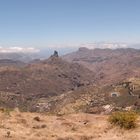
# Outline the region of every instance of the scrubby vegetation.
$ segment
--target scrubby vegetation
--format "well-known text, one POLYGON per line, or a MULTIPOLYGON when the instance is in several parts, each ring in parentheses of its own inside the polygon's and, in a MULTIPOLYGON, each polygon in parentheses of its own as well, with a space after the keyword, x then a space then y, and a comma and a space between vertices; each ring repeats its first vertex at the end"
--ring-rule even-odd
POLYGON ((129 129, 135 128, 137 125, 136 121, 137 123, 138 114, 132 111, 129 111, 125 112, 116 112, 112 114, 109 118, 109 122, 112 124, 116 125, 122 128, 129 129))

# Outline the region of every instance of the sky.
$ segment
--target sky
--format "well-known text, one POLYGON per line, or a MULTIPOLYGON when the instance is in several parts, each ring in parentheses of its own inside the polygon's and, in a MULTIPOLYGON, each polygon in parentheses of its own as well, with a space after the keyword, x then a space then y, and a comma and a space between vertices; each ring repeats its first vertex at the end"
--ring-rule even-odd
POLYGON ((140 43, 140 0, 0 0, 0 46, 5 47, 15 46, 30 47, 36 47, 34 48, 42 47, 46 47, 58 45, 63 44, 74 44, 92 42, 117 42, 136 43, 140 43))

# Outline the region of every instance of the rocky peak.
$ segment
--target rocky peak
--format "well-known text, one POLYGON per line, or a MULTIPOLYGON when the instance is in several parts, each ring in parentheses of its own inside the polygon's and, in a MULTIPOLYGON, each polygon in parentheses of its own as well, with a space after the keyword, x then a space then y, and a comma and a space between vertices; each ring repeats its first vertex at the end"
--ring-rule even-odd
POLYGON ((52 57, 59 57, 58 53, 55 49, 53 55, 50 56, 52 57))

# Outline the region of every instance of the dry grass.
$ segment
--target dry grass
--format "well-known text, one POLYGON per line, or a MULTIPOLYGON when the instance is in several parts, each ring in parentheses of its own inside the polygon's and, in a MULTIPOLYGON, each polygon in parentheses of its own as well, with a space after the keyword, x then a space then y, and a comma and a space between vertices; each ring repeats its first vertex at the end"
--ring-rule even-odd
POLYGON ((48 116, 44 114, 30 113, 22 113, 18 111, 11 111, 10 115, 3 112, 0 113, 0 140, 139 140, 140 138, 140 129, 138 126, 136 129, 129 131, 131 130, 125 130, 117 128, 112 127, 108 122, 108 116, 99 115, 83 114, 74 114, 62 116, 48 116))

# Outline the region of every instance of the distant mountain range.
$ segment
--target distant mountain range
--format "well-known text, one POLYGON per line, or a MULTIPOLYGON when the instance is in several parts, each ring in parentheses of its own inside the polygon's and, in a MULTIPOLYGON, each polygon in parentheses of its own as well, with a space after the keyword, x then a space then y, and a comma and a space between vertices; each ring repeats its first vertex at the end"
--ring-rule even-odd
POLYGON ((111 50, 113 49, 93 49, 83 48, 79 48, 79 50, 77 51, 63 56, 63 59, 68 61, 76 63, 81 64, 87 68, 91 70, 92 70, 95 75, 94 79, 97 83, 104 84, 109 84, 118 82, 126 79, 132 77, 140 77, 140 51, 139 49, 125 48, 127 49, 122 48, 118 49, 111 50))
POLYGON ((109 49, 126 48, 133 48, 138 49, 140 48, 140 44, 136 44, 118 43, 100 42, 96 42, 98 43, 91 43, 75 44, 71 44, 53 45, 49 46, 49 45, 45 47, 39 49, 35 48, 17 47, 11 47, 7 48, 3 47, 0 47, 0 59, 8 59, 20 61, 27 62, 31 61, 35 59, 47 59, 52 54, 54 50, 57 50, 61 56, 75 51, 79 48, 83 48, 94 49, 98 48, 103 49, 109 49))
POLYGON ((111 106, 115 109, 121 109, 130 106, 140 108, 140 54, 140 50, 136 49, 129 48, 107 49, 90 49, 83 47, 78 49, 78 51, 67 54, 63 56, 59 56, 59 52, 56 52, 47 59, 31 59, 27 63, 17 60, 16 55, 14 59, 0 59, 0 107, 4 107, 13 108, 18 107, 22 110, 27 111, 35 111, 42 112, 44 111, 49 113, 62 114, 76 112, 82 112, 97 113, 106 112, 105 106, 111 106))

